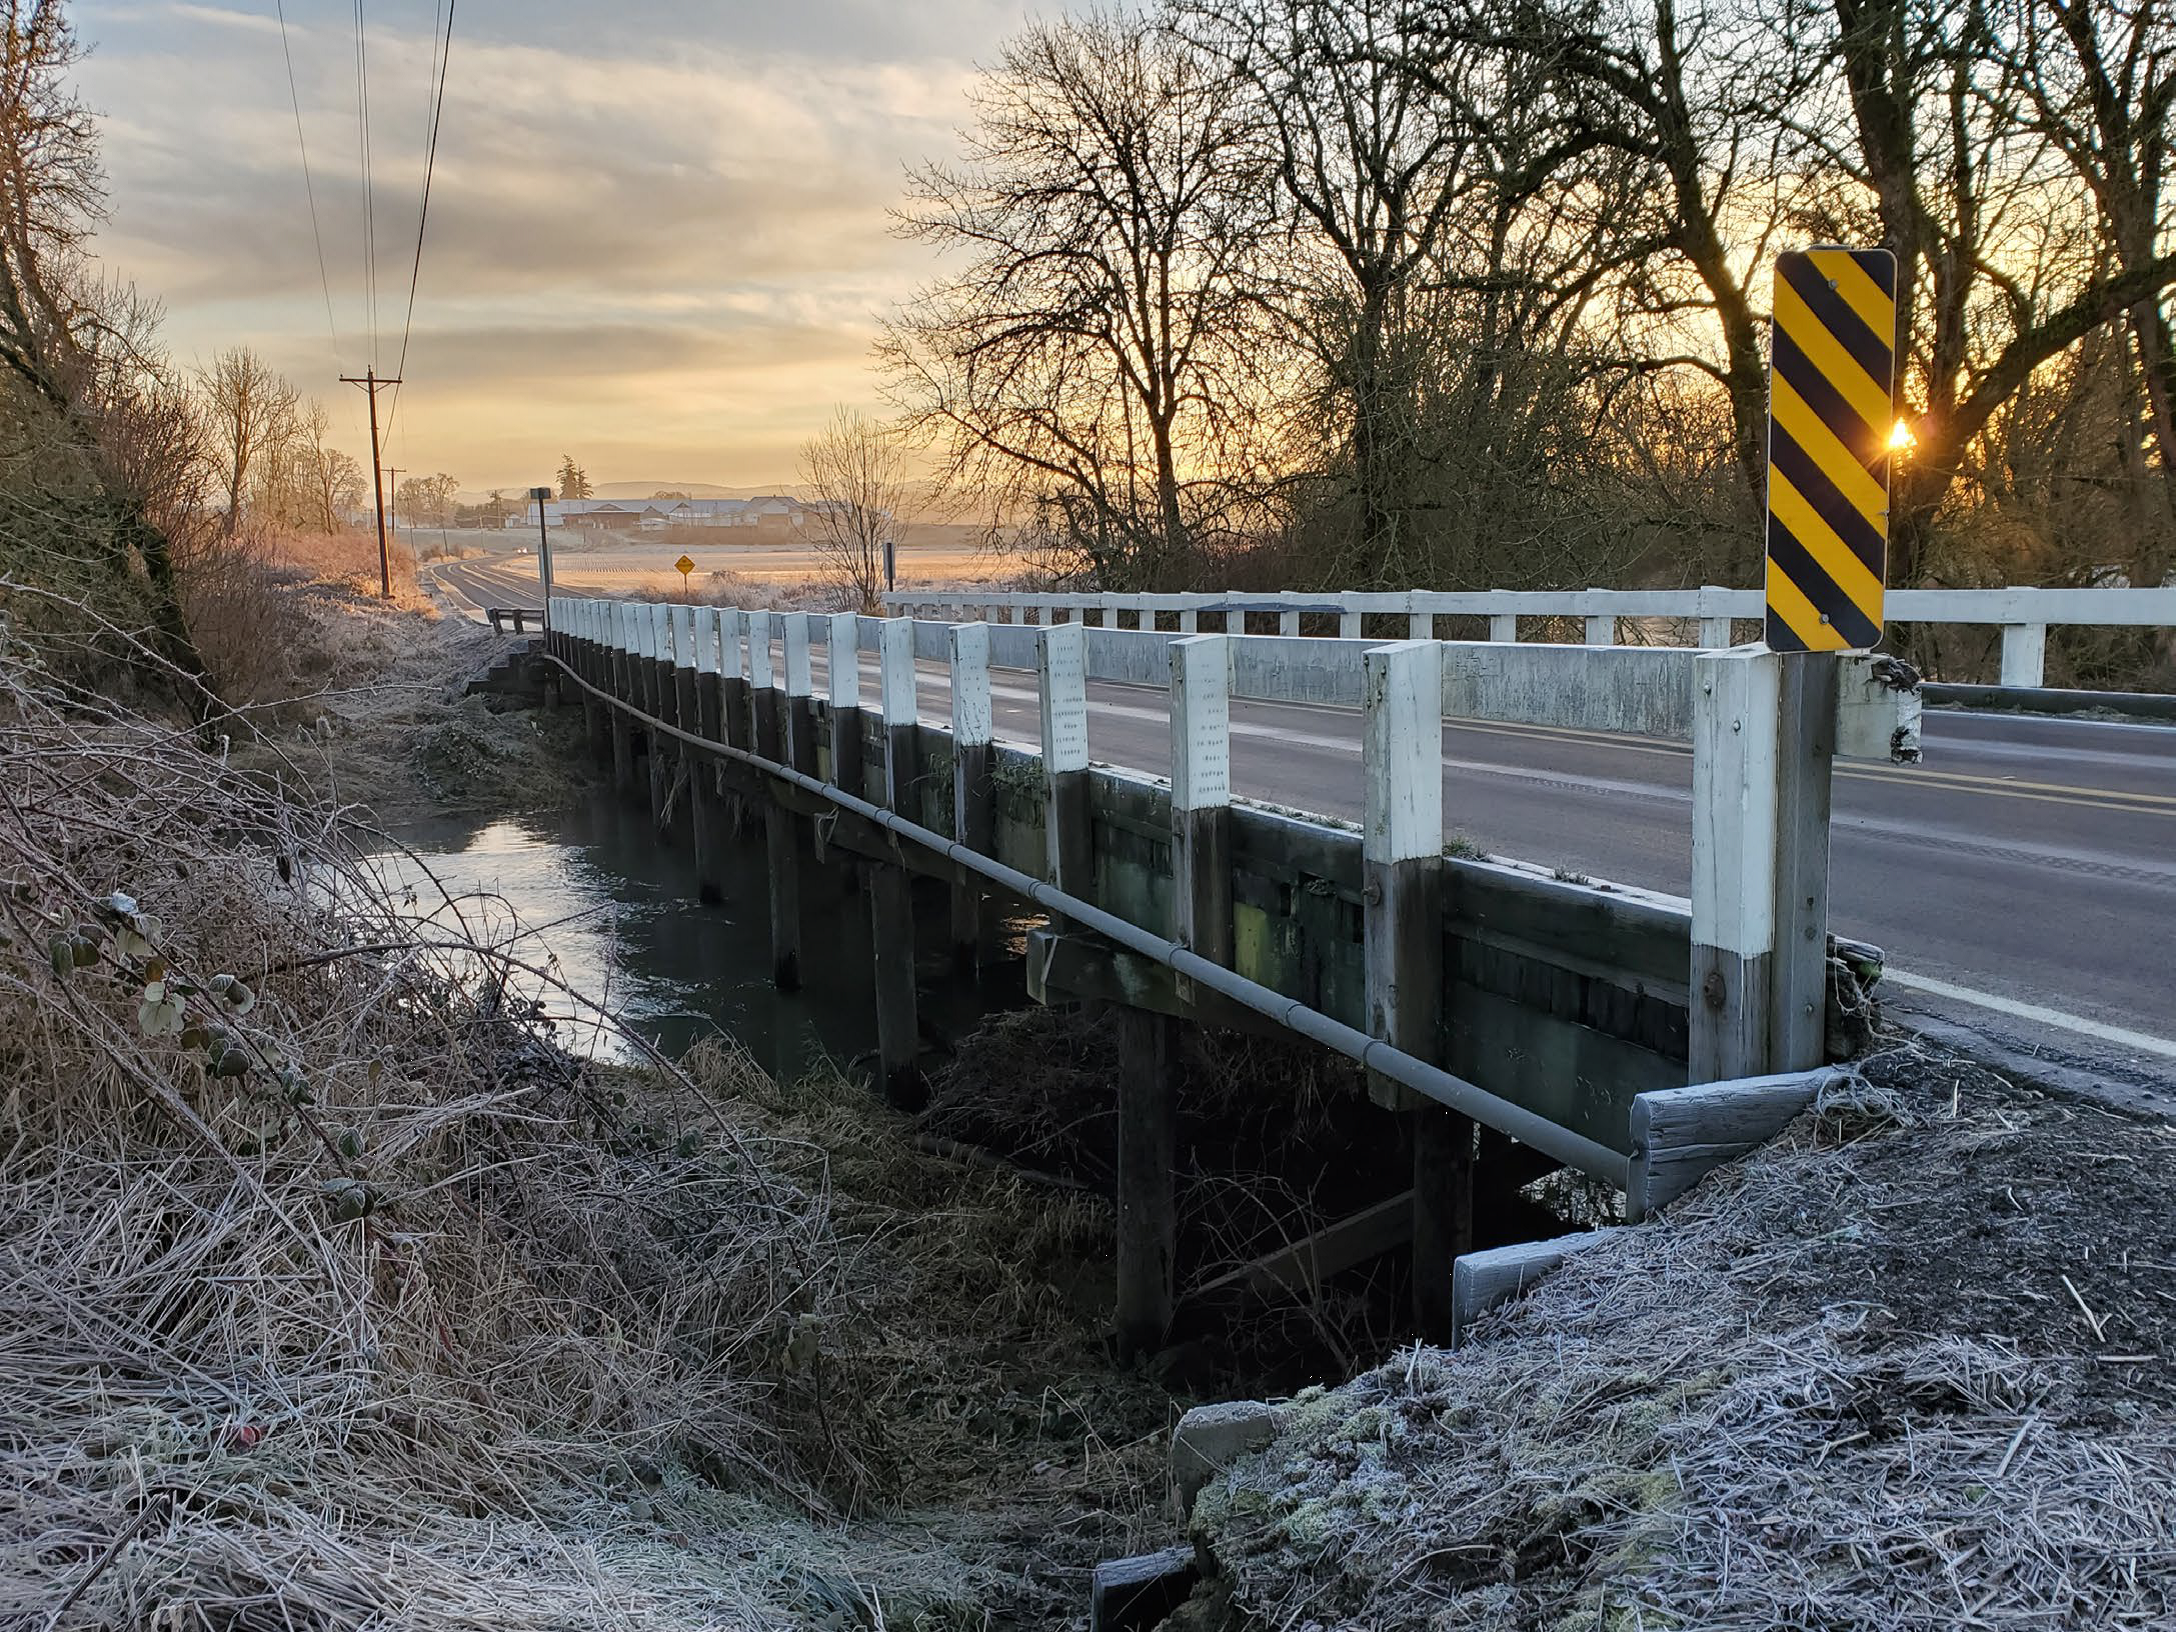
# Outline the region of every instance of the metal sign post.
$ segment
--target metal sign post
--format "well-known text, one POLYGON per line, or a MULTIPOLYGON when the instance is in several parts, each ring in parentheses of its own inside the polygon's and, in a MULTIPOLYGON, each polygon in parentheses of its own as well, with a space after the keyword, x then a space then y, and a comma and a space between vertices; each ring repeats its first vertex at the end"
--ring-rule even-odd
POLYGON ((673 565, 683 576, 683 592, 684 600, 692 601, 690 576, 697 563, 688 555, 683 553, 673 565))
POLYGON ((1766 534, 1766 634, 1774 700, 1747 709, 1747 775, 1765 784, 1749 793, 1773 812, 1760 859, 1768 942, 1765 1005, 1758 1001, 1759 957, 1740 973, 1757 987, 1739 1011, 1750 1020, 1765 1008, 1765 1025, 1748 1026, 1743 1048, 1770 1072, 1811 1068, 1825 1057, 1831 800, 1838 725, 1838 653, 1875 647, 1883 635, 1895 362, 1896 260, 1888 251, 1821 247, 1780 255, 1774 277, 1766 534))
POLYGON ((539 513, 539 568, 543 597, 544 626, 548 634, 551 630, 552 572, 546 503, 550 499, 552 488, 540 486, 530 489, 531 496, 537 504, 539 513))
POLYGON ((883 541, 883 566, 886 591, 890 592, 896 589, 896 546, 894 540, 888 538, 883 541))

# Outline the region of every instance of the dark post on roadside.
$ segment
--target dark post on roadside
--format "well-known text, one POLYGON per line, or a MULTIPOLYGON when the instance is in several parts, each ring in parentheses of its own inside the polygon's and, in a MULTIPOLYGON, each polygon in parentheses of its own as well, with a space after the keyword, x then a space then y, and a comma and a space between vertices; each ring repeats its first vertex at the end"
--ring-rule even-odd
POLYGON ((377 410, 377 391, 382 387, 400 385, 400 378, 384 379, 375 375, 374 369, 367 369, 364 377, 341 376, 342 383, 351 383, 367 390, 370 406, 374 506, 381 570, 381 597, 390 600, 390 570, 385 508, 386 502, 377 410))
POLYGON ((883 566, 887 593, 896 590, 896 545, 894 539, 888 538, 883 541, 883 566))
POLYGON ((544 626, 548 634, 551 630, 552 574, 546 503, 551 497, 552 489, 545 486, 531 488, 530 495, 537 505, 539 514, 539 572, 542 587, 544 626))

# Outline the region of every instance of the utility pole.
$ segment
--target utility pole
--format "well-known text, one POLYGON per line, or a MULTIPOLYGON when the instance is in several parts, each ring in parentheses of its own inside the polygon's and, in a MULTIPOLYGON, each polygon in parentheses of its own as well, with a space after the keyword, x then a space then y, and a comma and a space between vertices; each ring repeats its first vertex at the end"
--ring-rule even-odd
POLYGON ((398 378, 386 379, 377 377, 372 367, 362 378, 342 376, 340 381, 365 388, 369 396, 373 469, 374 503, 381 569, 381 597, 390 600, 390 574, 386 519, 386 503, 377 410, 377 392, 383 386, 397 386, 403 382, 398 378))
POLYGON ((548 520, 546 505, 554 492, 550 487, 538 486, 529 491, 539 510, 539 574, 542 591, 544 624, 547 634, 552 630, 550 609, 553 589, 548 520))

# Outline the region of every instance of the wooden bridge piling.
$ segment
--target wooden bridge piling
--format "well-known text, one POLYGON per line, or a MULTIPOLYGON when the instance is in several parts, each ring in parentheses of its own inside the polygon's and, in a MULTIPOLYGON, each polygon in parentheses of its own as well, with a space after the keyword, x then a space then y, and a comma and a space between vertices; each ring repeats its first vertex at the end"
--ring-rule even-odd
MULTIPOLYGON (((633 689, 631 652, 633 609, 623 602, 608 603, 610 637, 609 660, 609 683, 615 696, 625 697, 632 695, 633 689)), ((633 793, 637 783, 634 744, 635 725, 619 709, 611 712, 611 745, 614 786, 624 795, 633 793)))
POLYGON ((830 616, 827 633, 827 687, 829 699, 831 782, 857 795, 865 794, 864 749, 864 721, 861 697, 859 614, 847 610, 830 616))
MULTIPOLYGON (((989 667, 989 626, 984 622, 951 625, 947 633, 953 768, 953 836, 977 853, 992 854, 996 845, 991 781, 994 729, 989 667)), ((978 971, 992 947, 995 924, 988 895, 977 876, 961 867, 951 888, 951 947, 955 971, 966 975, 978 971)))
MULTIPOLYGON (((920 1074, 916 979, 916 940, 910 876, 902 861, 879 861, 868 868, 880 1077, 887 1099, 901 1108, 917 1108, 927 1099, 920 1074)), ((879 626, 879 696, 885 747, 884 784, 886 807, 903 814, 911 813, 915 788, 918 726, 912 619, 885 619, 879 626)))
MULTIPOLYGON (((1428 639, 1371 648, 1364 656, 1363 940, 1369 1031, 1407 1053, 1432 1062, 1440 1057, 1443 919, 1442 647, 1428 639)), ((1473 1125, 1460 1114, 1428 1104, 1378 1076, 1371 1079, 1371 1094, 1407 1114, 1413 1155, 1413 1285, 1415 1318, 1423 1334, 1441 1342, 1449 1336, 1451 1263, 1471 1238, 1473 1125)))
MULTIPOLYGON (((705 904, 719 904, 724 898, 724 847, 726 843, 719 765, 702 755, 688 755, 691 845, 698 884, 698 898, 705 904)), ((722 742, 723 718, 720 679, 720 616, 717 608, 695 608, 693 625, 694 671, 688 679, 692 695, 692 729, 707 741, 722 742)))
POLYGON ((1093 889, 1092 820, 1086 682, 1086 623, 1068 622, 1041 629, 1037 638, 1047 875, 1062 892, 1085 898, 1093 889))
POLYGON ((1175 1182, 1178 1079, 1180 1068, 1179 1022, 1171 1016, 1140 1007, 1114 1006, 1120 1066, 1117 1085, 1118 1145, 1115 1221, 1116 1333, 1121 1352, 1128 1355, 1160 1349, 1171 1325, 1174 1308, 1177 1223, 1175 1182))
MULTIPOLYGON (((771 945, 774 984, 784 992, 800 988, 801 917, 798 843, 793 816, 777 798, 766 790, 763 801, 771 945)), ((753 751, 768 762, 785 764, 781 712, 772 653, 772 613, 752 610, 747 616, 749 690, 753 751)))
MULTIPOLYGON (((643 648, 641 674, 643 705, 652 718, 666 719, 670 712, 666 699, 671 695, 666 607, 651 605, 642 620, 643 648)), ((646 745, 650 804, 654 824, 660 836, 667 836, 672 757, 667 742, 655 733, 649 733, 646 745)))

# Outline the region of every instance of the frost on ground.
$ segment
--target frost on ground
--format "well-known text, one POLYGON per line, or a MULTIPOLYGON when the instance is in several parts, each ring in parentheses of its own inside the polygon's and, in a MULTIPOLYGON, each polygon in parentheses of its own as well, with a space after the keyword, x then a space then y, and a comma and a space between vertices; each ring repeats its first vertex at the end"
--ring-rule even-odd
POLYGON ((1191 1521, 1224 1577, 1186 1611, 1193 1624, 1280 1628, 1750 1628, 2158 1627, 2176 1624, 2176 1224, 2166 1185, 2176 1140, 2167 1126, 2037 1096, 1954 1061, 1903 1048, 1870 1061, 1863 1081, 1743 1167, 1714 1176, 1661 1220, 1575 1258, 1458 1351, 1412 1350, 1345 1387, 1301 1395, 1283 1439, 1207 1488, 1191 1521))
MULTIPOLYGON (((422 717, 432 650, 413 652, 419 701, 390 726, 364 701, 371 678, 338 674, 317 704, 360 710, 333 733, 288 715, 224 714, 204 733, 75 687, 21 642, 0 652, 0 763, 8 767, 0 863, 0 1627, 281 1629, 926 1628, 1062 1625, 1078 1616, 1094 1559, 1133 1550, 1146 1529, 1170 1402, 1145 1376, 1113 1371, 1101 1346, 1110 1212, 1100 1200, 928 1155, 864 1089, 829 1076, 783 1088, 717 1047, 639 1072, 571 1059, 508 993, 514 971, 551 983, 546 952, 516 930, 486 941, 430 925, 387 896, 334 808, 296 795, 331 765, 358 782, 356 743, 391 754, 422 717)), ((345 639, 401 639, 396 614, 345 639)))

